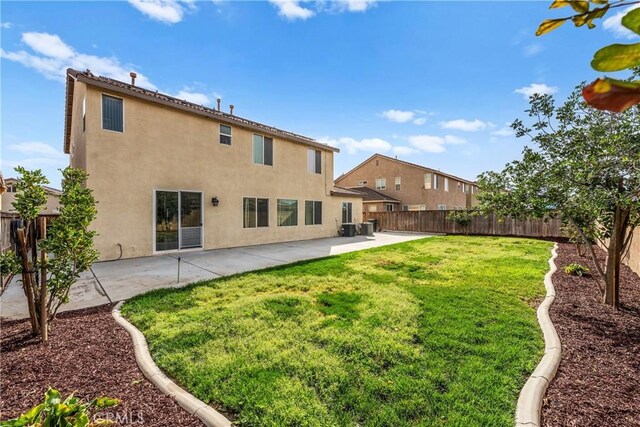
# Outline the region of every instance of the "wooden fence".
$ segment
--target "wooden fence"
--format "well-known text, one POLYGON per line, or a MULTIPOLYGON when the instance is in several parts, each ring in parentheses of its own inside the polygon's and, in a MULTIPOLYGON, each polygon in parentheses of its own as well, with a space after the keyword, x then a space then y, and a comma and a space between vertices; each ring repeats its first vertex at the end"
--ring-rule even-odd
MULTIPOLYGON (((11 221, 18 218, 17 214, 2 212, 0 215, 0 250, 3 251, 11 247, 10 227, 11 221)), ((50 218, 48 219, 56 218, 59 214, 43 214, 38 216, 50 218)))
POLYGON ((393 212, 364 212, 364 221, 378 220, 378 230, 423 232, 430 233, 508 236, 513 236, 547 238, 562 238, 561 227, 561 220, 557 218, 545 221, 540 219, 517 219, 510 217, 499 217, 493 214, 485 216, 472 216, 471 223, 465 226, 461 226, 447 217, 451 211, 395 211, 393 212))

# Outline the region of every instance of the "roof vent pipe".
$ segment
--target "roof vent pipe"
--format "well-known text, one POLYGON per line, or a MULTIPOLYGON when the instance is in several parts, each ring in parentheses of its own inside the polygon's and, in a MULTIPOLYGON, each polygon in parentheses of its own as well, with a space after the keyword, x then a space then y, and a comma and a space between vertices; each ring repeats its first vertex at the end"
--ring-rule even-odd
POLYGON ((134 86, 135 86, 135 82, 137 75, 135 72, 130 72, 131 81, 131 85, 134 86))
POLYGON ((221 98, 217 98, 217 110, 220 111, 221 109, 221 98))
POLYGON ((232 103, 230 106, 230 114, 233 115, 234 106, 232 103))

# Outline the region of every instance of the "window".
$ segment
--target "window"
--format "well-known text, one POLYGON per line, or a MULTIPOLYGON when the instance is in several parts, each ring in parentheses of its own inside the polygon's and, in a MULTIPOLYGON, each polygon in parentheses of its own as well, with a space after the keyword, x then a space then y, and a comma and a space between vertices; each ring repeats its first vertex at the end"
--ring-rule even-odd
POLYGON ((418 207, 418 209, 422 211, 426 211, 426 204, 420 204, 418 207))
POLYGON ((85 132, 86 128, 86 96, 83 97, 82 110, 82 131, 85 132))
POLYGON ((113 97, 106 95, 102 95, 102 115, 103 129, 119 132, 123 132, 124 121, 123 120, 123 99, 113 97))
POLYGON ((273 164, 273 139, 259 134, 253 134, 253 162, 256 164, 260 164, 272 166, 273 164))
POLYGON ((370 204, 368 211, 371 212, 377 212, 377 205, 373 204, 371 206, 370 204))
POLYGON ((360 186, 366 185, 369 182, 366 180, 359 180, 361 181, 357 181, 357 185, 360 186))
POLYGON ((449 180, 446 176, 444 179, 444 191, 448 192, 449 190, 449 180))
POLYGON ((307 156, 307 160, 308 172, 319 174, 321 174, 321 158, 322 154, 320 150, 308 149, 307 151, 308 155, 307 156))
POLYGON ((243 200, 243 227, 245 228, 268 227, 269 223, 269 200, 264 198, 255 198, 245 197, 243 200))
POLYGON ((220 124, 219 129, 219 140, 220 144, 231 145, 232 139, 232 131, 231 127, 226 125, 220 124))
POLYGON ((305 225, 318 225, 322 224, 322 201, 305 201, 305 225))
POLYGON ((469 185, 465 183, 464 182, 462 187, 463 189, 464 194, 465 193, 469 193, 470 191, 470 185, 469 185))
POLYGON ((352 219, 352 203, 350 202, 343 202, 342 205, 342 223, 351 223, 352 219))
POLYGON ((386 188, 386 178, 378 178, 380 179, 376 179, 376 189, 381 190, 387 189, 386 188))
POLYGON ((278 226, 298 226, 298 200, 281 199, 277 199, 277 208, 278 226))
POLYGON ((439 176, 436 174, 434 174, 434 188, 435 190, 439 190, 439 176))
POLYGON ((432 174, 430 173, 426 173, 424 176, 424 188, 427 189, 431 189, 432 187, 432 174))
POLYGON ((396 191, 400 191, 401 187, 401 177, 395 177, 395 189, 396 191))
POLYGON ((405 211, 409 211, 409 206, 407 205, 403 205, 403 206, 402 210, 405 211))
POLYGON ((438 210, 446 210, 446 205, 442 204, 438 204, 438 210))
POLYGON ((386 204, 386 211, 390 212, 394 211, 394 205, 392 204, 386 204))

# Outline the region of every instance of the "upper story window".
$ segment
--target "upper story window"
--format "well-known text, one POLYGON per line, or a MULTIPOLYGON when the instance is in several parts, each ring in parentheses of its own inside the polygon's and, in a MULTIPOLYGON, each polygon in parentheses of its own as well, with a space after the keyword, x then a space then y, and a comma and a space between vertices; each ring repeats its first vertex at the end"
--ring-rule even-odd
POLYGON ((85 132, 86 128, 86 94, 83 98, 82 107, 82 131, 85 132))
POLYGON ((434 174, 434 187, 432 187, 436 190, 439 190, 439 176, 436 174, 434 174))
POLYGON ((358 182, 357 180, 357 185, 360 186, 366 185, 369 182, 366 180, 359 180, 358 182))
POLYGON ((307 162, 308 172, 319 174, 321 174, 321 150, 307 149, 307 162))
POLYGON ((431 173, 428 173, 424 174, 424 188, 427 189, 431 189, 432 187, 432 175, 431 173))
POLYGON ((220 137, 219 142, 226 145, 231 145, 232 139, 232 130, 231 126, 220 124, 219 129, 219 133, 220 137))
POLYGON ((273 140, 272 138, 257 134, 253 134, 253 162, 256 164, 261 164, 266 165, 273 166, 273 140))
POLYGON ((386 188, 386 178, 379 178, 377 179, 376 180, 376 189, 381 190, 385 190, 386 188))
POLYGON ((396 191, 400 191, 401 187, 401 177, 395 177, 395 189, 396 191))
POLYGON ((444 177, 444 191, 448 192, 449 190, 449 179, 446 177, 444 177))
POLYGON ((124 116, 123 99, 102 94, 102 129, 119 132, 124 132, 124 116))

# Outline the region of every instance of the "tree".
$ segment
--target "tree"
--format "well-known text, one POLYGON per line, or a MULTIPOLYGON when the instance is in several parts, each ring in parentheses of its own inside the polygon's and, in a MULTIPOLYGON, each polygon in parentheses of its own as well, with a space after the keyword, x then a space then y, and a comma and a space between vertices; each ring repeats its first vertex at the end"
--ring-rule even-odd
POLYGON ((532 123, 526 126, 520 119, 511 124, 518 137, 529 136, 537 146, 536 150, 525 146, 522 159, 508 164, 502 172, 484 172, 479 180, 480 193, 478 197, 482 211, 493 210, 500 214, 545 218, 559 215, 574 227, 588 248, 601 280, 601 289, 605 303, 617 308, 619 303, 619 274, 621 260, 630 244, 634 227, 640 224, 640 107, 636 106, 615 114, 591 108, 580 97, 584 84, 575 90, 561 107, 556 107, 550 95, 534 95, 530 100, 530 108, 526 111, 532 123), (596 240, 608 250, 604 268, 598 260, 592 245, 596 240))
MULTIPOLYGON (((569 6, 577 13, 562 18, 548 19, 541 23, 536 33, 537 37, 559 28, 567 21, 572 21, 576 27, 582 27, 586 25, 589 29, 595 28, 594 20, 603 18, 610 10, 624 7, 628 8, 620 23, 630 31, 640 35, 640 8, 634 8, 640 1, 618 0, 594 0, 590 1, 564 0, 555 0, 550 4, 550 9, 563 8, 569 6)), ((600 78, 582 88, 583 97, 592 107, 604 110, 619 112, 640 103, 640 81, 623 81, 606 77, 600 78)), ((601 72, 611 72, 631 69, 640 66, 640 42, 630 44, 612 44, 597 51, 591 63, 592 68, 601 72)))
POLYGON ((46 222, 37 215, 47 201, 46 194, 42 186, 49 183, 40 170, 28 171, 21 167, 16 167, 19 176, 16 199, 13 205, 20 216, 20 222, 16 234, 16 254, 21 265, 22 283, 27 300, 33 335, 41 335, 43 342, 48 339, 49 322, 53 320, 60 306, 68 301, 70 288, 82 272, 87 270, 99 256, 93 247, 93 238, 96 233, 88 229, 96 215, 95 202, 91 190, 84 187, 87 175, 83 170, 68 167, 63 171, 62 192, 60 199, 60 213, 47 231, 46 222))

